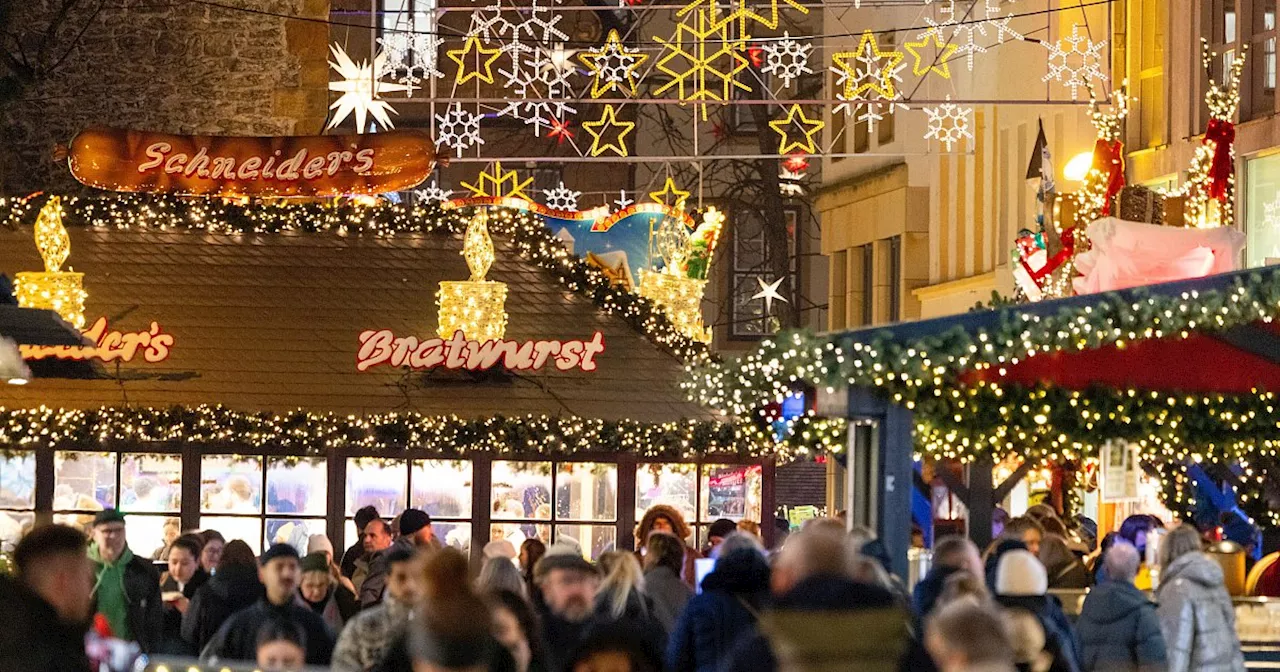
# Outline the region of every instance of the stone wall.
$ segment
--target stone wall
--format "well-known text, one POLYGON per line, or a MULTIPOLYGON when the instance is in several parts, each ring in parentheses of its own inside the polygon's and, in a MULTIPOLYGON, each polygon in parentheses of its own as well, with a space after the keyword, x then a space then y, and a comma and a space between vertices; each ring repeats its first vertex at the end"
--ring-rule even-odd
MULTIPOLYGON (((0 108, 0 191, 9 195, 41 190, 64 191, 79 189, 63 163, 53 159, 55 145, 68 142, 77 131, 91 124, 179 133, 255 135, 320 133, 327 107, 327 24, 192 3, 160 3, 150 0, 107 2, 91 21, 87 19, 97 2, 81 1, 50 50, 58 55, 74 45, 58 68, 0 108), (82 24, 88 27, 77 42, 74 35, 82 24)), ((328 18, 329 0, 233 0, 236 7, 300 17, 328 18)), ((47 24, 60 0, 26 0, 10 24, 36 30, 47 24)))

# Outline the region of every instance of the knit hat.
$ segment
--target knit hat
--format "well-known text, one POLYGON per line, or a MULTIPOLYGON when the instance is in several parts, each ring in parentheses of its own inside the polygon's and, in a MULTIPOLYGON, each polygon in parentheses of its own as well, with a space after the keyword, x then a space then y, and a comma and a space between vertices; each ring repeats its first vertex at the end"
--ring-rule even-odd
POLYGON ((733 521, 725 518, 721 518, 713 522, 710 526, 708 532, 708 538, 717 537, 723 539, 737 530, 737 524, 733 521))
POLYGON ((289 544, 285 543, 275 543, 260 556, 260 564, 263 566, 267 565, 270 561, 279 558, 292 558, 299 561, 300 556, 296 548, 289 544))
POLYGON ((331 555, 335 552, 332 544, 324 534, 314 534, 309 537, 307 549, 308 554, 327 552, 331 555))
POLYGON ((93 519, 92 526, 96 528, 99 525, 111 523, 125 523, 125 514, 113 508, 108 508, 96 513, 93 519))
POLYGON ((513 544, 509 540, 502 539, 486 543, 483 549, 484 558, 490 558, 499 557, 509 559, 515 559, 518 554, 513 544))
POLYGON ((562 542, 558 542, 548 547, 545 554, 536 563, 534 573, 536 581, 541 582, 550 571, 557 569, 575 570, 595 575, 597 568, 583 557, 579 548, 573 545, 562 542))
POLYGON ((995 594, 1002 596, 1044 596, 1048 589, 1048 581, 1046 569, 1035 555, 1026 550, 1016 549, 1004 553, 999 560, 995 585, 995 594))
POLYGON ((329 559, 324 553, 314 552, 305 556, 300 563, 300 570, 303 572, 318 571, 327 572, 329 569, 329 559))
POLYGON ((400 516, 400 520, 399 531, 402 536, 411 536, 431 524, 431 519, 428 514, 418 509, 411 508, 404 511, 400 516))

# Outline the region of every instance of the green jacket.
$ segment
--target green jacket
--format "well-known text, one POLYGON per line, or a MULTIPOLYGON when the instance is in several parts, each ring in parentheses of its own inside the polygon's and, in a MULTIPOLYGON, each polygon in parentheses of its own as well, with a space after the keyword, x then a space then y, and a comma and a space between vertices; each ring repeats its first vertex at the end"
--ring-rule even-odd
POLYGON ((116 636, 124 640, 136 641, 145 653, 155 653, 160 646, 163 633, 163 610, 158 573, 149 561, 136 557, 127 546, 115 563, 104 562, 96 543, 88 547, 88 556, 95 566, 95 611, 106 618, 116 636))

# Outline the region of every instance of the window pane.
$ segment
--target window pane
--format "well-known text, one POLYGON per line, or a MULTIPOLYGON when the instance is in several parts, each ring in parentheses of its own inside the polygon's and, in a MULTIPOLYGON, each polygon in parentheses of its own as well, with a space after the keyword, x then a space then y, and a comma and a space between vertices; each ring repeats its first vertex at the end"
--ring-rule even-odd
POLYGON ((343 531, 344 536, 341 545, 334 539, 335 549, 340 547, 343 552, 357 542, 360 538, 359 533, 355 527, 354 519, 348 518, 345 521, 343 531))
POLYGON ((1245 168, 1247 177, 1245 201, 1246 229, 1246 262, 1249 267, 1263 266, 1271 259, 1280 259, 1280 154, 1246 161, 1245 168))
POLYGON ((256 514, 261 512, 262 492, 262 457, 227 455, 207 455, 202 458, 201 479, 201 512, 256 514))
POLYGON ((370 505, 374 506, 383 517, 389 520, 406 508, 407 494, 407 462, 402 460, 375 458, 350 458, 347 465, 346 500, 346 513, 351 516, 360 508, 370 505))
POLYGON ((62 513, 64 514, 55 514, 51 517, 54 523, 73 527, 89 534, 92 521, 94 516, 90 514, 62 513))
POLYGON ((200 529, 214 529, 218 531, 229 541, 239 539, 247 543, 257 556, 262 550, 261 538, 262 534, 262 519, 255 517, 201 516, 200 523, 200 529))
POLYGON ((611 521, 617 518, 617 466, 613 464, 597 463, 560 463, 557 469, 556 518, 562 520, 611 521))
MULTIPOLYGON (((306 555, 309 537, 315 534, 326 534, 326 527, 324 519, 281 519, 273 518, 266 521, 267 544, 287 543, 295 547, 301 555, 306 555)), ((335 554, 340 560, 341 554, 335 546, 335 554)))
POLYGON ((496 541, 504 539, 510 541, 517 550, 527 538, 537 538, 545 544, 550 544, 550 524, 518 523, 492 523, 490 529, 490 541, 496 541))
POLYGON ((548 520, 551 516, 551 462, 518 462, 496 461, 492 463, 491 518, 496 519, 525 519, 548 520))
POLYGON ((459 550, 469 556, 471 547, 471 524, 466 522, 434 522, 432 526, 436 537, 445 545, 459 550))
POLYGON ((167 513, 178 513, 181 508, 182 457, 178 455, 160 454, 126 454, 121 456, 121 509, 127 511, 137 511, 167 513))
POLYGON ((602 553, 616 549, 617 531, 616 526, 590 525, 556 525, 555 530, 555 542, 569 541, 575 544, 582 550, 584 557, 594 562, 602 553))
POLYGON ((464 460, 414 460, 411 477, 413 506, 422 510, 434 517, 450 517, 469 518, 471 514, 472 484, 472 462, 464 460))
POLYGON ((640 520, 647 509, 656 504, 665 504, 676 508, 691 524, 694 520, 697 503, 696 465, 691 464, 670 463, 641 465, 637 468, 636 487, 636 521, 640 520))
POLYGON ((702 470, 702 501, 700 506, 701 520, 707 521, 722 518, 737 520, 745 519, 760 522, 762 497, 761 486, 761 467, 757 465, 703 465, 702 470))
POLYGON ((77 510, 82 511, 95 511, 116 506, 116 453, 60 451, 55 454, 55 486, 53 507, 55 511, 77 510))
POLYGON ((158 559, 166 544, 165 537, 165 525, 170 521, 174 521, 175 529, 180 525, 180 521, 176 517, 161 515, 152 515, 130 514, 126 516, 126 535, 129 548, 138 556, 153 560, 158 559))
POLYGON ((35 453, 30 451, 20 451, 7 456, 0 455, 0 508, 21 509, 34 509, 35 453))
POLYGON ((310 457, 288 457, 284 458, 267 458, 267 513, 313 515, 324 516, 327 511, 327 463, 324 458, 310 457))
POLYGON ((34 513, 26 512, 0 511, 0 552, 10 553, 21 538, 34 524, 34 513))

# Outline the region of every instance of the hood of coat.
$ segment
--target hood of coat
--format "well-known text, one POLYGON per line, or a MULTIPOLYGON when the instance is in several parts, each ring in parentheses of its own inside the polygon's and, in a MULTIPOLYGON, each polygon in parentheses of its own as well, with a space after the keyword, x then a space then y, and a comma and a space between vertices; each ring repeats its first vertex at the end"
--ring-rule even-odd
POLYGON ((207 583, 208 589, 224 599, 230 599, 234 597, 242 602, 251 603, 261 597, 264 590, 259 580, 257 570, 249 567, 232 566, 220 568, 207 583))
POLYGON ((1195 583, 1206 588, 1213 588, 1226 585, 1221 566, 1204 554, 1199 552, 1192 552, 1175 559, 1168 567, 1162 569, 1160 583, 1161 587, 1168 585, 1180 579, 1195 583))
POLYGON ((766 560, 760 553, 750 549, 738 549, 718 559, 712 572, 703 579, 702 586, 703 591, 721 590, 734 594, 751 594, 769 590, 770 568, 766 560))
POLYGON ((1104 626, 1121 622, 1129 618, 1134 611, 1145 608, 1154 609, 1156 605, 1130 582, 1108 581, 1095 587, 1085 599, 1080 618, 1104 626))

